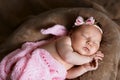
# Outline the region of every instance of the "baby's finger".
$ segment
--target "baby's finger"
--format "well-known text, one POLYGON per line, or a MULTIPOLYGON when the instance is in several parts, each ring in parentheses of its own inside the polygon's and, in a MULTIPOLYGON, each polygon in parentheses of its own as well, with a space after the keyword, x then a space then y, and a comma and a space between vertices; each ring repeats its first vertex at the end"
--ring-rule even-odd
POLYGON ((96 56, 104 57, 104 54, 102 53, 97 53, 96 56))
POLYGON ((91 66, 91 70, 96 70, 98 67, 98 60, 94 60, 94 61, 91 66))
POLYGON ((103 53, 101 51, 97 51, 96 53, 103 53))
POLYGON ((98 67, 98 60, 95 60, 96 65, 95 68, 96 70, 98 67))
POLYGON ((102 62, 103 58, 101 57, 96 57, 93 59, 97 60, 101 60, 102 62))

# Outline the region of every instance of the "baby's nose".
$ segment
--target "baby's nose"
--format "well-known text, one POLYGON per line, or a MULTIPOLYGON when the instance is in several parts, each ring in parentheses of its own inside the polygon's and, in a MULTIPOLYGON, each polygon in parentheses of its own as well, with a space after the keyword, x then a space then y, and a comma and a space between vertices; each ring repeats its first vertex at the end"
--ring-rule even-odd
POLYGON ((89 41, 87 43, 89 46, 93 46, 93 42, 89 41))

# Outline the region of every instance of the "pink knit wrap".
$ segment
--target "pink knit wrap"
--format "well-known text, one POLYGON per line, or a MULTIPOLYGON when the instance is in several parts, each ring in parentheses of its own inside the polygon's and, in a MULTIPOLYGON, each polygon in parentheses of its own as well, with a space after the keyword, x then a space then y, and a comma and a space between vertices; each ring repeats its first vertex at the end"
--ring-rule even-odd
MULTIPOLYGON (((16 49, 16 50, 10 53, 4 58, 3 59, 0 64, 0 80, 64 80, 66 76, 67 71, 66 70, 63 66, 52 57, 46 50, 38 48, 38 46, 40 46, 50 41, 48 41, 42 40, 44 41, 32 42, 28 42, 24 43, 20 49, 16 49)), ((56 25, 47 29, 43 29, 42 28, 41 33, 45 35, 51 34, 57 36, 62 36, 66 35, 67 31, 65 27, 61 25, 56 25)))
POLYGON ((0 66, 0 80, 10 80, 8 79, 13 80, 64 80, 66 76, 66 72, 67 73, 65 68, 50 55, 46 50, 38 48, 37 47, 45 43, 45 41, 41 41, 39 42, 28 42, 24 44, 23 45, 21 49, 18 49, 14 51, 8 55, 1 61, 0 66))

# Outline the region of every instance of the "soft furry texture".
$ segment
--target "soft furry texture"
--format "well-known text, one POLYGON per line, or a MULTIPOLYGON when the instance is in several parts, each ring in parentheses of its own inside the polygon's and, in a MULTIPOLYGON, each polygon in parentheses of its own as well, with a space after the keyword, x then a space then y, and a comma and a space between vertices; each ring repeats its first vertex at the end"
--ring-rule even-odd
MULTIPOLYGON (((84 7, 86 8, 64 8, 51 10, 47 12, 41 14, 37 16, 33 17, 25 22, 21 25, 19 27, 11 36, 7 39, 6 40, 2 45, 1 43, 0 49, 0 53, 1 53, 0 57, 2 58, 11 51, 15 49, 21 44, 24 42, 29 41, 36 41, 46 39, 44 38, 49 37, 48 35, 44 35, 39 32, 40 29, 43 28, 45 29, 54 25, 55 24, 60 24, 64 25, 67 29, 70 29, 73 24, 74 23, 77 16, 81 16, 85 18, 87 18, 91 16, 93 16, 96 20, 100 22, 102 26, 101 29, 102 29, 104 33, 103 34, 103 38, 101 44, 100 50, 105 54, 105 56, 102 62, 99 63, 99 68, 95 71, 89 72, 73 80, 117 80, 115 79, 120 80, 119 76, 120 70, 118 71, 118 67, 120 69, 120 65, 118 65, 118 63, 120 64, 120 48, 120 30, 119 25, 116 24, 113 20, 103 13, 100 6, 90 5, 95 8, 95 9, 84 7)), ((66 2, 60 1, 64 3, 66 2)), ((77 2, 76 2, 76 3, 80 4, 77 2)), ((67 4, 66 4, 66 5, 70 6, 67 4)), ((15 23, 15 21, 12 22, 15 23)), ((53 6, 55 5, 50 5, 53 6)), ((50 3, 49 1, 48 3, 50 3)), ((51 3, 53 3, 52 1, 51 3)), ((83 3, 82 5, 84 5, 83 3)), ((108 6, 110 6, 109 4, 108 6)))

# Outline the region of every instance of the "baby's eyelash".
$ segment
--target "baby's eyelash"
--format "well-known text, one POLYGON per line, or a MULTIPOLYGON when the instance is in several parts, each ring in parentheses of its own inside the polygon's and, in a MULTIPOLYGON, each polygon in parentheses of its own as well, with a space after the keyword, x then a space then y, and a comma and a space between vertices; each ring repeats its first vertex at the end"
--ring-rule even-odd
POLYGON ((98 44, 95 42, 94 42, 93 41, 94 45, 98 44))
POLYGON ((82 36, 86 38, 88 37, 83 34, 82 35, 82 36))
POLYGON ((98 45, 98 42, 94 42, 94 45, 98 45))

